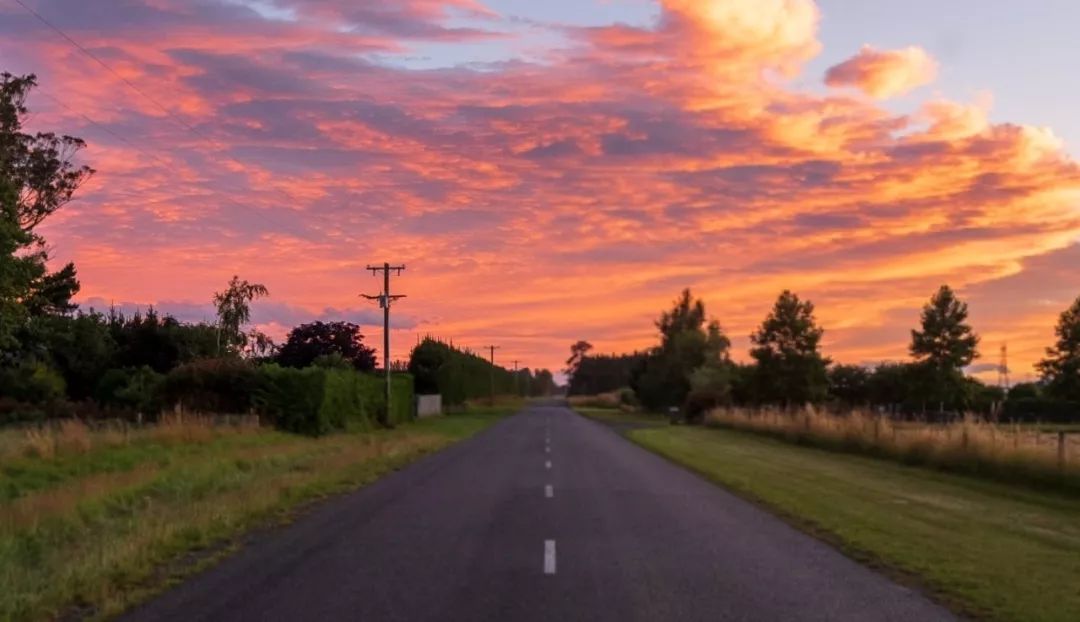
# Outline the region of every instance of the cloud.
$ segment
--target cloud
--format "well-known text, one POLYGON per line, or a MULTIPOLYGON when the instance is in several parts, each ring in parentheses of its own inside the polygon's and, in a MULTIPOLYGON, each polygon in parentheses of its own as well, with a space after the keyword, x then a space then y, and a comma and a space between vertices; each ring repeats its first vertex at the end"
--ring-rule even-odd
POLYGON ((880 99, 884 99, 907 93, 912 90, 930 83, 936 78, 938 69, 936 61, 924 50, 918 47, 912 46, 896 50, 879 50, 867 44, 855 56, 828 69, 825 76, 826 85, 836 87, 851 86, 859 89, 871 96, 880 99))
MULTIPOLYGON (((341 0, 281 0, 269 16, 230 2, 131 1, 92 12, 73 0, 44 0, 39 9, 170 111, 168 115, 59 38, 0 3, 0 54, 14 71, 37 70, 43 90, 67 104, 32 96, 33 128, 83 136, 90 144, 81 157, 100 171, 73 202, 41 227, 57 261, 76 261, 86 302, 142 301, 196 320, 214 315, 205 303, 233 274, 268 285, 273 296, 254 305, 258 323, 283 331, 302 321, 337 318, 378 324, 378 311, 357 299, 383 285, 365 270, 367 263, 400 262, 409 267, 392 285, 407 296, 395 308, 395 356, 403 357, 419 331, 474 346, 499 342, 505 357, 558 368, 570 342, 585 337, 606 351, 641 349, 656 340, 652 322, 680 288, 690 285, 732 334, 739 352, 782 288, 793 288, 816 303, 829 356, 843 362, 902 359, 920 306, 945 281, 970 300, 973 322, 990 350, 1007 340, 1014 369, 1030 368, 1052 336, 1053 319, 1080 287, 1068 274, 1080 233, 1080 170, 1051 129, 991 120, 988 93, 967 101, 915 101, 910 114, 898 114, 871 98, 809 92, 789 83, 818 52, 818 8, 810 0, 663 0, 651 25, 548 26, 544 49, 519 56, 516 24, 475 2, 352 3, 341 0), (418 42, 436 40, 449 56, 494 33, 510 38, 506 58, 421 71, 392 61, 415 53, 418 42)), ((914 84, 905 53, 870 50, 849 61, 843 83, 882 95, 914 84)))

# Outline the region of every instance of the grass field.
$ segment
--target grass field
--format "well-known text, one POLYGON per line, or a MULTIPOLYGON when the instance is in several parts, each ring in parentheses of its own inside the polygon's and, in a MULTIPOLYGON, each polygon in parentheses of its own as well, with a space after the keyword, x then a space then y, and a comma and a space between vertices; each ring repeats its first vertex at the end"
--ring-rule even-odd
POLYGON ((114 614, 227 553, 244 531, 289 520, 295 508, 318 498, 360 486, 427 453, 474 434, 514 408, 508 405, 414 423, 378 432, 335 435, 317 439, 290 435, 249 425, 219 427, 199 419, 176 420, 138 431, 92 430, 75 423, 49 432, 5 431, 0 436, 0 620, 51 619, 62 616, 101 617, 114 614))
MULTIPOLYGON (((1080 499, 898 464, 890 461, 799 446, 748 432, 680 426, 651 426, 627 430, 631 440, 692 469, 738 493, 759 502, 804 529, 830 541, 855 558, 879 566, 921 586, 964 613, 995 620, 1038 621, 1080 621, 1080 499)), ((602 413, 602 419, 620 416, 602 413)))

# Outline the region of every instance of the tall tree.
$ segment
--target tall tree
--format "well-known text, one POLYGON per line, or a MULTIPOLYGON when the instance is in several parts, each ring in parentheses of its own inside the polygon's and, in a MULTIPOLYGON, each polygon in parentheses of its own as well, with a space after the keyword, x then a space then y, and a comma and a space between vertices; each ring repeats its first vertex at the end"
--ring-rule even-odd
POLYGON ((730 375, 715 373, 727 364, 727 350, 730 343, 715 321, 706 324, 704 301, 694 298, 690 290, 686 288, 675 301, 671 309, 663 312, 655 324, 660 333, 661 343, 639 359, 631 373, 630 384, 640 402, 651 410, 682 405, 686 414, 693 416, 699 414, 708 401, 688 400, 695 388, 714 396, 718 393, 726 393, 730 386, 730 375))
POLYGON ((1055 398, 1080 401, 1080 297, 1078 297, 1069 308, 1062 313, 1055 328, 1056 341, 1054 346, 1047 349, 1047 357, 1038 363, 1037 367, 1046 385, 1046 393, 1055 398))
POLYGON ((14 359, 15 334, 30 318, 69 314, 76 306, 70 302, 79 287, 74 265, 69 263, 56 273, 49 273, 46 266, 48 255, 44 240, 33 230, 43 221, 73 199, 74 193, 95 172, 88 167, 74 165, 72 160, 85 143, 79 138, 39 132, 34 134, 22 132, 24 119, 28 112, 25 102, 29 93, 37 84, 34 75, 18 76, 0 72, 0 352, 7 352, 7 359, 14 359))
POLYGON ((977 348, 979 338, 967 323, 968 311, 967 304, 959 300, 947 285, 942 285, 923 308, 921 315, 921 330, 912 330, 912 341, 910 351, 924 379, 926 395, 939 404, 939 409, 943 410, 946 404, 963 406, 965 387, 962 369, 978 357, 977 348))
POLYGON ((241 329, 250 319, 250 303, 256 299, 268 296, 269 292, 265 286, 261 284, 240 280, 238 276, 234 275, 225 291, 215 293, 213 299, 218 317, 219 337, 218 349, 220 355, 223 343, 227 351, 236 353, 243 349, 247 342, 247 336, 241 329))
POLYGON ((787 405, 819 401, 825 397, 827 390, 826 368, 828 361, 819 352, 819 344, 824 330, 816 325, 813 304, 809 301, 802 301, 792 292, 785 290, 780 294, 773 308, 760 327, 750 338, 754 346, 750 353, 757 363, 755 374, 759 399, 787 405))
POLYGON ((35 75, 16 76, 6 72, 0 74, 0 177, 11 181, 17 193, 17 211, 18 223, 23 230, 30 232, 46 218, 71 200, 75 192, 95 172, 90 167, 73 165, 73 156, 86 145, 83 140, 75 137, 41 132, 30 134, 22 132, 23 118, 28 111, 25 105, 27 95, 38 84, 35 75))
POLYGON ((571 355, 566 362, 567 367, 565 371, 567 375, 571 377, 575 375, 588 352, 593 349, 593 345, 586 341, 580 340, 571 346, 571 355))
POLYGON ((325 322, 318 321, 294 327, 290 332, 285 343, 277 353, 276 360, 283 366, 300 368, 311 365, 317 358, 336 355, 352 365, 356 370, 371 371, 375 369, 376 359, 374 350, 363 343, 363 336, 358 325, 346 322, 325 322))

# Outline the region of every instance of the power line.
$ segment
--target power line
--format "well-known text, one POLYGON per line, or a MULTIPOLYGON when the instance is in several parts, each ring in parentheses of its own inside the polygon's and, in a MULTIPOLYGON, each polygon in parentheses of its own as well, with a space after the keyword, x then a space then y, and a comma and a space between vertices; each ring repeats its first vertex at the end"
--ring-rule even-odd
POLYGON ((85 55, 94 61, 134 91, 152 103, 179 125, 208 141, 213 142, 196 128, 178 117, 155 98, 145 92, 106 63, 99 57, 79 43, 65 32, 21 0, 12 0, 15 2, 85 55))
MULTIPOLYGON (((194 126, 183 120, 157 99, 146 92, 114 69, 107 63, 27 4, 22 0, 12 0, 86 56, 99 65, 136 93, 150 102, 176 124, 193 134, 217 150, 227 146, 209 137, 194 126)), ((295 203, 296 199, 278 187, 270 187, 291 203, 295 203)), ((228 158, 239 163, 240 161, 232 156, 228 158)))

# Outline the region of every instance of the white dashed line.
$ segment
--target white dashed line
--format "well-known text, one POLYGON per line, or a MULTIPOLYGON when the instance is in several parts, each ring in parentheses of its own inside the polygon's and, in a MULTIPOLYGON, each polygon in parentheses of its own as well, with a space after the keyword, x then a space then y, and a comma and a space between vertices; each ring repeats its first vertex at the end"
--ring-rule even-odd
POLYGON ((545 462, 545 466, 547 469, 551 469, 552 464, 551 461, 547 461, 545 462))
POLYGON ((553 486, 549 484, 545 486, 545 497, 548 498, 552 498, 554 493, 553 492, 553 486))
POLYGON ((556 546, 554 540, 546 540, 544 547, 544 557, 543 566, 544 574, 549 575, 554 575, 556 572, 556 546))

